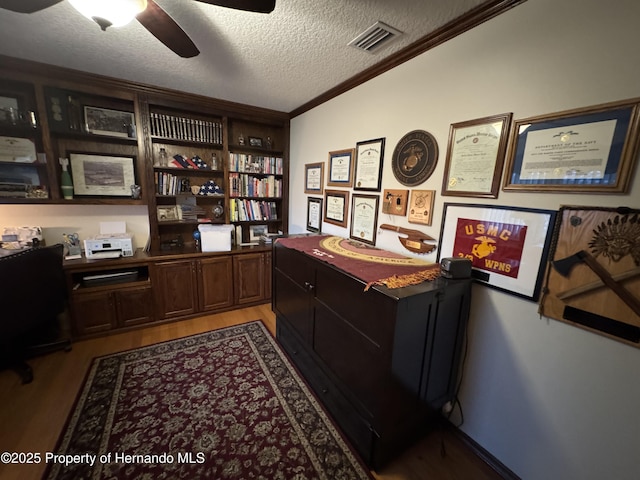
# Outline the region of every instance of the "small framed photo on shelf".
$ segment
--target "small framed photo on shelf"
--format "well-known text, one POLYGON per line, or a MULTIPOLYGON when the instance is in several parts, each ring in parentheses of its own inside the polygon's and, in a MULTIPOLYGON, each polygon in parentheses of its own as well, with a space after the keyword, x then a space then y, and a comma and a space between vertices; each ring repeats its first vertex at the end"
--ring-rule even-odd
POLYGON ((503 191, 543 191, 575 193, 626 193, 637 156, 640 139, 640 114, 638 100, 629 100, 516 120, 511 128, 506 170, 503 182, 503 191))
POLYGON ((328 223, 342 227, 346 227, 348 223, 349 191, 331 190, 326 190, 324 198, 325 207, 323 220, 328 223))
POLYGON ((493 198, 497 198, 500 186, 509 129, 512 116, 511 112, 489 117, 452 124, 450 128, 445 170, 442 187, 442 195, 493 198))
POLYGON ((336 151, 329 152, 329 157, 328 162, 329 170, 327 182, 327 186, 348 187, 353 187, 353 179, 355 162, 354 161, 355 149, 345 149, 336 151))
POLYGON ((175 221, 179 221, 181 218, 181 212, 178 206, 175 205, 171 206, 157 206, 157 217, 159 222, 175 221))
POLYGON ((320 233, 321 229, 322 213, 322 208, 323 198, 309 197, 307 200, 307 224, 306 229, 314 233, 320 233))
POLYGON ((248 139, 249 142, 249 146, 254 147, 260 148, 263 147, 263 142, 262 138, 258 137, 249 136, 248 139))
POLYGON ((131 186, 136 184, 134 165, 135 157, 112 156, 101 154, 69 153, 74 195, 97 196, 131 196, 131 186))
POLYGON ((135 118, 133 113, 91 106, 84 106, 85 125, 85 129, 87 133, 99 135, 123 137, 135 137, 135 118))
POLYGON ((309 194, 323 194, 323 184, 324 162, 305 164, 305 178, 304 193, 309 194))
POLYGON ((249 241, 252 243, 259 242, 262 236, 268 233, 268 225, 249 225, 249 241))
POLYGON ((370 195, 354 194, 352 198, 350 236, 351 239, 372 245, 375 245, 377 228, 379 195, 370 195))
POLYGON ((384 156, 385 138, 380 138, 371 140, 359 142, 356 145, 355 175, 353 188, 356 190, 380 191, 381 187, 383 163, 384 156))

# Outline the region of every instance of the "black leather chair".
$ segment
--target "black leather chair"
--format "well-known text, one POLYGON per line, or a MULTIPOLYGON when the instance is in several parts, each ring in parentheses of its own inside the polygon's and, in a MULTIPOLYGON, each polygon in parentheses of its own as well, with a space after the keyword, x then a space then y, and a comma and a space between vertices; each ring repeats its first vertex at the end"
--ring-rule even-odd
POLYGON ((33 371, 25 361, 32 356, 62 349, 68 350, 72 347, 69 339, 61 338, 58 317, 65 310, 67 293, 63 268, 63 244, 33 248, 9 255, 0 257, 0 365, 4 368, 12 368, 20 374, 23 384, 33 381, 33 371))

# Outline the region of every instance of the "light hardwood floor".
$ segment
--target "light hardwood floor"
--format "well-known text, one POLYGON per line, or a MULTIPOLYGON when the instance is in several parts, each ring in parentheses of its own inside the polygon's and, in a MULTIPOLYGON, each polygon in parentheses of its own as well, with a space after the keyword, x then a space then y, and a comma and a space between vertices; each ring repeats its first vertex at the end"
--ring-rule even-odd
MULTIPOLYGON (((271 333, 275 336, 275 318, 269 304, 253 307, 135 330, 130 332, 76 342, 70 352, 57 352, 28 361, 34 370, 34 382, 23 386, 17 374, 8 370, 0 371, 0 452, 33 452, 42 454, 53 451, 91 362, 94 357, 143 346, 254 320, 261 319, 271 333)), ((447 431, 435 431, 382 470, 373 474, 377 480, 495 480, 501 477, 468 450, 460 440, 447 431), (444 444, 446 455, 441 455, 441 449, 444 444)), ((0 463, 0 478, 4 480, 25 480, 41 478, 45 467, 44 463, 28 465, 7 465, 0 463)))

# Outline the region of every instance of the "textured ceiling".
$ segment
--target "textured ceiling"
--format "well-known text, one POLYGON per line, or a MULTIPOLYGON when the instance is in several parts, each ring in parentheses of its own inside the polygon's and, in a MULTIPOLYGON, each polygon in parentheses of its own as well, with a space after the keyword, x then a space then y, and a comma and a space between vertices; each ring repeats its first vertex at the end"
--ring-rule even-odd
POLYGON ((37 13, 23 14, 0 10, 0 54, 138 82, 286 112, 292 111, 455 19, 477 6, 488 2, 484 0, 320 0, 277 0, 275 10, 269 15, 238 11, 189 0, 155 0, 187 32, 201 52, 197 57, 187 59, 176 56, 135 21, 122 28, 110 28, 103 32, 96 24, 82 16, 66 1, 37 13), (379 20, 403 32, 397 39, 374 54, 360 51, 347 45, 354 37, 379 20))

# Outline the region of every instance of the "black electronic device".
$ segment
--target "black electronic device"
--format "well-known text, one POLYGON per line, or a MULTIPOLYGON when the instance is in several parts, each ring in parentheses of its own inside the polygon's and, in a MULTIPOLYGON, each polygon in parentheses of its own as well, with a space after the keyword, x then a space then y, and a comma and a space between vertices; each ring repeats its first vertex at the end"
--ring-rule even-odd
POLYGON ((471 277, 472 268, 472 264, 471 260, 463 258, 454 258, 449 257, 445 258, 442 258, 440 264, 442 277, 450 279, 462 279, 471 277))

